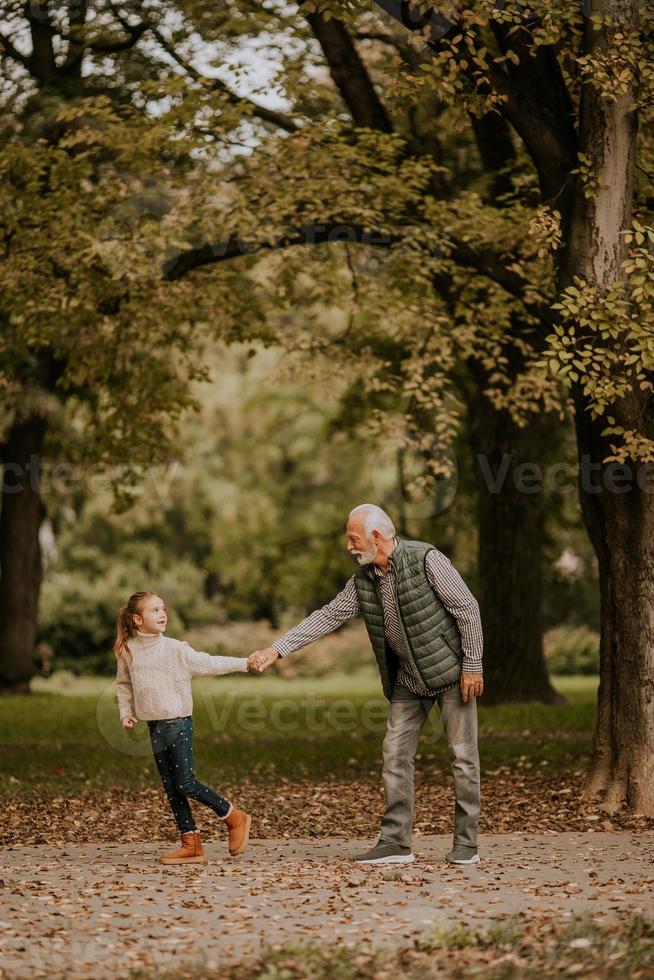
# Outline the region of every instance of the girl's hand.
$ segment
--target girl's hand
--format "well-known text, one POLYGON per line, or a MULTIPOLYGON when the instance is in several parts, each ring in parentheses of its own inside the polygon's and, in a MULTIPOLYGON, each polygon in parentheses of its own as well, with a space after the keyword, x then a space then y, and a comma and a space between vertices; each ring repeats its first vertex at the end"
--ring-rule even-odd
POLYGON ((132 729, 138 720, 134 716, 128 715, 122 718, 122 727, 125 729, 132 729))
POLYGON ((279 658, 279 652, 271 646, 255 651, 248 659, 248 669, 258 672, 262 672, 279 658))

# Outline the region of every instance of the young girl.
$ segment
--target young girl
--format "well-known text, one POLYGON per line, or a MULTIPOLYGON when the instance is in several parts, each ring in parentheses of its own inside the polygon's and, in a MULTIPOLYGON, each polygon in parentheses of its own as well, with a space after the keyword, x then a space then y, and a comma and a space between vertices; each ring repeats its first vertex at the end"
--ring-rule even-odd
POLYGON ((181 847, 160 857, 160 862, 166 864, 207 863, 188 800, 189 796, 209 807, 227 824, 229 832, 229 853, 236 856, 244 850, 248 840, 251 817, 195 778, 193 771, 192 677, 196 675, 216 675, 248 670, 248 659, 210 655, 193 649, 188 643, 164 636, 168 615, 163 599, 154 592, 136 592, 118 612, 115 651, 117 662, 116 679, 120 717, 124 728, 131 729, 139 719, 147 720, 154 758, 181 835, 181 847))

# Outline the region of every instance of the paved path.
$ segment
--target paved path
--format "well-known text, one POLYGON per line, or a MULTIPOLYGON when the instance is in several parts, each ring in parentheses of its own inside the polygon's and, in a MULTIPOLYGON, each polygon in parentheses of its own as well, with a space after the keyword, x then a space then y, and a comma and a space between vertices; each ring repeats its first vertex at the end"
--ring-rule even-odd
POLYGON ((450 841, 447 837, 426 836, 415 839, 416 861, 413 865, 368 869, 350 863, 347 857, 371 843, 330 838, 314 840, 253 840, 244 856, 230 860, 224 841, 205 842, 208 865, 182 868, 158 865, 157 858, 170 845, 159 843, 7 847, 0 860, 0 977, 125 977, 140 967, 148 977, 193 961, 217 965, 254 956, 270 945, 296 940, 407 945, 436 923, 482 925, 495 918, 511 914, 565 917, 588 911, 598 919, 637 910, 652 915, 654 888, 654 832, 594 833, 484 836, 479 844, 483 860, 471 868, 449 868, 442 860, 450 841))

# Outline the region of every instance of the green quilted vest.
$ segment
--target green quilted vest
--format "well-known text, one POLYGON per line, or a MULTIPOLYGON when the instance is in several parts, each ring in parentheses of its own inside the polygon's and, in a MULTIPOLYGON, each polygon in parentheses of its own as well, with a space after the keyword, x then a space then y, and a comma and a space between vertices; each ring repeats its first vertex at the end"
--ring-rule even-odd
MULTIPOLYGON (((397 538, 397 545, 388 560, 395 566, 396 590, 400 624, 407 640, 407 646, 419 677, 428 689, 435 690, 458 680, 461 672, 462 646, 457 623, 438 598, 428 580, 425 565, 425 554, 435 546, 424 542, 397 538)), ((379 668, 384 695, 390 700, 397 673, 398 659, 385 640, 383 611, 377 588, 376 575, 372 564, 359 566, 354 578, 361 611, 379 668)))

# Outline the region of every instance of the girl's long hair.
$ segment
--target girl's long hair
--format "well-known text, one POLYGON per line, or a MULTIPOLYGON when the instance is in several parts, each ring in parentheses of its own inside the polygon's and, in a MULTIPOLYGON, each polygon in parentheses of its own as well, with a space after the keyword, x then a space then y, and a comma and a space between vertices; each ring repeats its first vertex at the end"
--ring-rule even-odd
POLYGON ((131 595, 126 604, 118 612, 116 618, 116 639, 114 645, 114 652, 117 660, 121 658, 125 659, 133 657, 128 645, 129 640, 134 637, 137 628, 133 621, 133 614, 139 614, 143 601, 152 596, 156 596, 160 594, 150 591, 141 591, 131 595))

